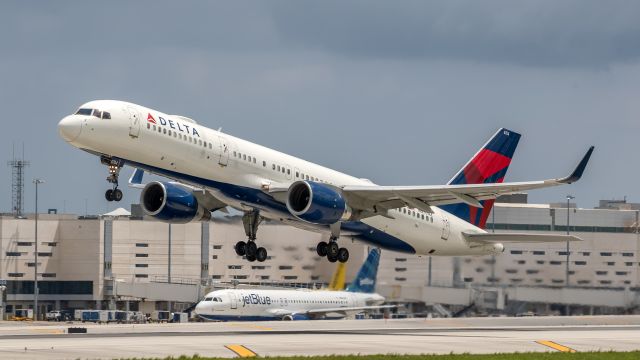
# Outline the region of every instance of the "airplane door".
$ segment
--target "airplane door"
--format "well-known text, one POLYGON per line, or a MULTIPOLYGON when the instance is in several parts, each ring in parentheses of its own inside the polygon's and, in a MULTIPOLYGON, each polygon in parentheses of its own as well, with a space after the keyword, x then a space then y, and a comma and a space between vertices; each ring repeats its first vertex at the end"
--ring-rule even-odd
POLYGON ((230 292, 230 308, 233 309, 237 309, 237 305, 238 299, 236 294, 232 292, 231 294, 230 292))
POLYGON ((220 136, 218 136, 219 144, 219 149, 220 153, 219 164, 222 166, 226 166, 228 165, 229 153, 229 145, 224 137, 220 136))
POLYGON ((450 223, 448 218, 446 214, 443 213, 441 216, 442 216, 442 230, 441 239, 445 240, 449 240, 448 239, 450 232, 450 223))
POLYGON ((139 136, 140 130, 140 125, 141 121, 139 112, 133 107, 129 107, 127 108, 130 118, 130 130, 129 134, 132 138, 136 138, 139 136))

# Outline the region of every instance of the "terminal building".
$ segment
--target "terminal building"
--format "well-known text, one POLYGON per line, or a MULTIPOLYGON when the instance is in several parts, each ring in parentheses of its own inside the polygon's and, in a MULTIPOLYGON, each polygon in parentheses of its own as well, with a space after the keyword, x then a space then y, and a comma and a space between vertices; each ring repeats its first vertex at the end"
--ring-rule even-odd
MULTIPOLYGON (((246 261, 235 254, 234 243, 246 239, 239 216, 219 217, 208 223, 170 225, 130 214, 122 209, 102 216, 77 216, 66 214, 40 214, 38 224, 38 264, 39 314, 54 309, 127 309, 149 313, 155 310, 182 310, 189 307, 215 286, 232 286, 233 282, 258 284, 266 286, 276 283, 318 287, 329 282, 336 265, 316 255, 315 248, 322 235, 271 222, 263 223, 258 234, 258 242, 269 250, 269 259, 262 263, 246 261)), ((500 313, 511 314, 577 314, 640 313, 640 238, 638 222, 640 206, 622 201, 603 201, 594 209, 577 208, 574 204, 527 204, 525 194, 500 198, 488 220, 487 231, 549 232, 570 233, 584 239, 580 242, 565 243, 539 244, 508 244, 502 255, 477 257, 424 257, 384 250, 381 259, 377 290, 391 302, 408 304, 398 312, 424 315, 455 316, 500 313)), ((35 260, 34 232, 35 220, 33 214, 19 219, 7 214, 0 217, 0 278, 8 282, 3 298, 5 319, 17 309, 33 307, 35 260)), ((338 240, 351 251, 346 281, 353 278, 368 251, 368 246, 346 237, 338 240)))

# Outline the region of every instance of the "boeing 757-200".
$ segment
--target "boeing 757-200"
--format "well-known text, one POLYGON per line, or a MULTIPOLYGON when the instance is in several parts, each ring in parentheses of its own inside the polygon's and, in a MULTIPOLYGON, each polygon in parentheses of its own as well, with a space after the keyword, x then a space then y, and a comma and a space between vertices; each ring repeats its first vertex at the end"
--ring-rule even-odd
POLYGON ((138 105, 121 101, 101 100, 84 103, 75 113, 64 118, 58 124, 60 135, 70 144, 97 156, 109 170, 108 180, 112 185, 105 195, 108 201, 120 201, 123 193, 118 189, 120 169, 126 164, 136 169, 129 180, 130 186, 141 188, 141 206, 146 214, 163 222, 180 223, 209 220, 212 212, 231 207, 242 212, 247 241, 239 240, 235 246, 236 253, 250 261, 266 261, 267 249, 258 245, 257 235, 260 222, 266 218, 301 228, 326 234, 326 239, 317 244, 317 253, 332 262, 347 262, 349 255, 347 249, 338 245, 340 237, 363 241, 385 249, 421 255, 479 255, 501 253, 508 242, 555 242, 579 239, 569 235, 488 233, 483 229, 495 198, 501 195, 572 183, 580 179, 594 148, 589 149, 574 171, 568 176, 549 180, 502 183, 521 135, 502 127, 446 185, 380 186, 366 179, 357 178, 203 126, 184 116, 170 115, 138 105), (143 171, 163 176, 170 180, 142 183, 143 171))

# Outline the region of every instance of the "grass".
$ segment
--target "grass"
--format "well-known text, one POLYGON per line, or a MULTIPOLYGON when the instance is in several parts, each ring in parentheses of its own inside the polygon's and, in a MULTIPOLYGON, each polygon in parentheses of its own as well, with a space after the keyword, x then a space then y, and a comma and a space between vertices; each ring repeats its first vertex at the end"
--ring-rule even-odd
MULTIPOLYGON (((640 359, 640 351, 635 351, 631 352, 592 352, 570 353, 551 352, 529 353, 493 354, 459 354, 437 355, 343 355, 317 356, 274 357, 265 357, 265 359, 274 360, 424 360, 527 360, 564 360, 568 359, 593 360, 636 360, 640 359)), ((193 356, 169 357, 162 360, 228 360, 228 358, 223 358, 203 357, 195 355, 193 356)))

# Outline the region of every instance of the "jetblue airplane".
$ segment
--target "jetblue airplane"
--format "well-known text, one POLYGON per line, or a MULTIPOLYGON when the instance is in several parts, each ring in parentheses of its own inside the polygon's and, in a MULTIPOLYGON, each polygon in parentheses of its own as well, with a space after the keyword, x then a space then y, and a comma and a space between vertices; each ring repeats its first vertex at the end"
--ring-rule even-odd
POLYGON ((273 290, 249 289, 230 289, 213 291, 205 296, 204 300, 198 303, 195 309, 196 314, 206 320, 226 320, 245 321, 268 320, 310 320, 343 318, 350 315, 367 311, 395 307, 391 305, 380 305, 386 300, 381 295, 374 293, 380 254, 380 250, 372 249, 357 275, 353 283, 349 285, 345 291, 296 289, 289 290, 277 289, 273 290))
POLYGON ((212 212, 231 207, 244 213, 243 220, 247 241, 237 241, 235 252, 250 262, 267 260, 267 249, 258 246, 257 233, 262 219, 269 219, 325 234, 328 240, 317 243, 317 253, 332 262, 346 262, 349 257, 348 249, 338 246, 341 237, 363 241, 381 248, 420 255, 480 255, 501 253, 506 242, 554 242, 580 239, 573 236, 552 234, 492 234, 483 230, 495 198, 501 195, 572 183, 580 179, 594 148, 589 149, 573 172, 567 177, 540 181, 502 183, 521 135, 503 128, 496 133, 446 185, 404 186, 379 186, 368 180, 355 177, 207 128, 184 116, 167 114, 135 104, 119 101, 101 100, 85 103, 73 114, 62 119, 58 125, 60 136, 72 145, 97 156, 109 171, 107 180, 113 186, 104 193, 107 201, 120 201, 123 193, 118 188, 120 171, 125 164, 135 168, 128 185, 142 189, 140 200, 144 213, 158 220, 171 223, 184 223, 209 220, 212 212), (153 181, 142 185, 143 171, 163 176, 171 181, 153 181))

